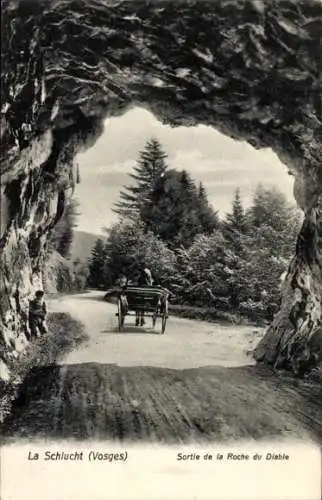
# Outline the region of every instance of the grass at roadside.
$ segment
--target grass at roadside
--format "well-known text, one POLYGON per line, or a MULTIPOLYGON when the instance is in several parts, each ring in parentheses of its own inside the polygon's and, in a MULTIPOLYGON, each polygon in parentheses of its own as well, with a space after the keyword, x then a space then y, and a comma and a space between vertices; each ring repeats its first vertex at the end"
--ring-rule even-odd
MULTIPOLYGON (((214 307, 205 307, 185 305, 173 304, 169 303, 169 311, 170 315, 184 318, 210 322, 217 322, 241 325, 263 326, 268 325, 266 321, 259 317, 255 320, 234 312, 223 311, 214 307)), ((111 294, 110 296, 105 295, 104 300, 110 303, 117 304, 117 297, 111 294)))
MULTIPOLYGON (((267 326, 268 322, 260 315, 241 314, 233 311, 226 311, 215 307, 207 306, 203 307, 199 306, 183 304, 172 304, 170 298, 169 307, 169 313, 174 316, 210 322, 218 322, 239 325, 267 326)), ((112 289, 107 290, 103 300, 108 301, 106 302, 117 304, 118 296, 117 289, 110 288, 112 289)))
POLYGON ((8 365, 11 376, 9 383, 0 382, 1 386, 0 407, 0 423, 10 413, 11 405, 17 393, 18 388, 28 374, 33 368, 55 364, 62 356, 76 347, 87 338, 82 324, 72 318, 69 314, 63 313, 54 313, 49 315, 48 320, 49 333, 38 339, 31 341, 18 358, 12 359, 8 365))
POLYGON ((178 305, 169 303, 169 311, 171 315, 181 317, 188 319, 194 319, 202 321, 213 322, 227 323, 235 325, 248 325, 265 327, 268 323, 259 317, 255 320, 235 312, 223 311, 213 307, 204 307, 184 305, 178 305))

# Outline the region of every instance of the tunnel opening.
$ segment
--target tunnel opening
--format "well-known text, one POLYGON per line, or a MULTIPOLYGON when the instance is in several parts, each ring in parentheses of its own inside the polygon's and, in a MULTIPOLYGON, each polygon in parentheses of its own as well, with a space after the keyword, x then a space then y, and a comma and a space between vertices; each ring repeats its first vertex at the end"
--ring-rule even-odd
MULTIPOLYGON (((303 216, 290 205, 293 198, 293 179, 272 151, 256 150, 246 143, 234 140, 219 133, 211 127, 172 127, 159 123, 152 114, 141 108, 134 108, 126 114, 106 121, 103 133, 93 147, 76 157, 82 180, 75 193, 80 214, 77 221, 79 234, 73 250, 83 259, 85 253, 76 248, 83 241, 92 241, 91 251, 99 238, 108 242, 111 231, 114 239, 120 238, 125 227, 131 228, 131 213, 125 215, 116 209, 120 202, 124 204, 124 190, 134 194, 140 187, 137 168, 142 172, 142 153, 146 162, 153 161, 146 156, 152 139, 158 142, 161 153, 165 154, 166 172, 162 171, 158 179, 148 179, 153 183, 157 182, 158 190, 152 188, 148 217, 142 205, 134 224, 142 224, 145 232, 151 233, 162 241, 172 252, 176 264, 172 270, 166 268, 156 270, 158 280, 177 291, 176 301, 187 306, 206 307, 247 316, 252 319, 272 320, 280 299, 280 284, 295 248, 296 237, 303 216), (194 254, 197 250, 205 256, 213 251, 216 245, 218 253, 207 257, 209 261, 192 260, 188 265, 203 275, 203 279, 188 275, 186 268, 179 270, 183 252, 194 254), (191 202, 178 182, 184 173, 195 193, 201 192, 205 203, 199 218, 194 214, 200 208, 197 197, 191 202), (260 273, 259 262, 249 254, 251 247, 253 255, 262 251, 261 260, 274 278, 270 284, 267 274, 258 279, 260 273), (246 292, 246 274, 254 278, 253 290, 246 292), (241 270, 242 265, 238 260, 248 261, 248 270, 241 270), (245 282, 243 293, 234 280, 245 282), (211 278, 206 277, 208 266, 213 265, 211 278), (216 258, 225 269, 215 269, 216 258), (235 262, 229 259, 225 252, 234 254, 235 262), (174 282, 185 279, 185 287, 174 282), (91 192, 95 192, 95 206, 92 202, 91 192), (184 272, 186 276, 174 277, 176 273, 184 272), (237 238, 244 240, 236 248, 237 238), (283 250, 287 239, 288 251, 283 250), (239 265, 239 273, 232 277, 239 265), (151 217, 150 209, 156 212, 151 217), (160 213, 156 207, 163 207, 160 213), (260 216, 254 214, 263 210, 260 216), (276 245, 277 237, 281 241, 276 245), (181 208, 186 203, 187 209, 181 208), (273 234, 264 233, 271 230, 273 234)), ((122 273, 131 275, 141 255, 155 267, 157 263, 139 245, 133 250, 135 255, 114 258, 112 248, 102 258, 110 261, 108 267, 104 263, 98 274, 94 266, 89 281, 93 287, 110 288, 122 273)), ((131 246, 131 237, 125 240, 123 244, 131 246)), ((86 256, 90 258, 89 247, 86 256)))

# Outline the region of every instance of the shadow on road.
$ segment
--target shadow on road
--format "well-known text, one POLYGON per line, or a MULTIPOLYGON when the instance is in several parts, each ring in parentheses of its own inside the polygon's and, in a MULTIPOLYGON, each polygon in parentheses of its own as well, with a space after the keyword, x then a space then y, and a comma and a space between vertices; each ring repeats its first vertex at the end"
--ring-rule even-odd
POLYGON ((73 300, 86 301, 91 301, 105 303, 109 303, 113 305, 116 305, 112 302, 107 302, 104 298, 103 294, 96 295, 89 293, 87 294, 89 295, 72 295, 68 296, 73 300))
POLYGON ((281 437, 312 439, 322 442, 321 405, 321 386, 298 382, 275 374, 270 370, 261 366, 233 368, 211 367, 181 370, 151 367, 121 367, 110 364, 87 363, 81 364, 43 367, 32 370, 22 385, 11 414, 2 426, 1 432, 5 442, 21 438, 90 439, 110 439, 130 441, 157 441, 171 444, 178 443, 217 441, 232 441, 240 439, 271 439, 281 437))
POLYGON ((128 326, 124 326, 121 331, 118 330, 118 326, 114 326, 108 329, 102 330, 101 333, 117 334, 122 335, 132 334, 153 335, 161 335, 160 328, 158 326, 154 329, 146 327, 137 327, 134 325, 130 325, 128 326))

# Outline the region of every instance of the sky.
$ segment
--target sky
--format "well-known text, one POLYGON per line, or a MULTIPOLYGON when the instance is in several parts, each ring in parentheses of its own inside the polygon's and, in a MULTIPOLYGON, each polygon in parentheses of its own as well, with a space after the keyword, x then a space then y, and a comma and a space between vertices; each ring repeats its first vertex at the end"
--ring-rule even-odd
POLYGON ((167 162, 171 168, 184 169, 188 171, 196 183, 203 182, 207 191, 209 201, 222 217, 229 211, 235 189, 239 187, 244 206, 250 205, 254 191, 259 184, 275 186, 286 195, 287 199, 293 202, 293 177, 288 174, 287 166, 283 165, 271 149, 257 150, 245 142, 234 140, 207 126, 187 127, 171 127, 160 123, 150 112, 140 108, 135 108, 120 117, 106 119, 104 132, 92 148, 78 155, 77 159, 80 169, 81 182, 77 187, 75 196, 79 202, 78 230, 99 234, 103 234, 103 228, 111 226, 118 219, 112 210, 114 203, 118 201, 120 190, 131 182, 129 175, 136 163, 139 151, 143 149, 146 141, 153 137, 159 140, 168 156, 167 162))

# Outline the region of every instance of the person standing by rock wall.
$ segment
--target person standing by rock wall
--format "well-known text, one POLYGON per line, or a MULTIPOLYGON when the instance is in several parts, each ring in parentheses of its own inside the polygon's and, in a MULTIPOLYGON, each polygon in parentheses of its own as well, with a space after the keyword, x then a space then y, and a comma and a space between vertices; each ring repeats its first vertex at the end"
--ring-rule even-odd
POLYGON ((44 293, 42 290, 38 290, 35 294, 35 298, 29 302, 29 326, 30 330, 31 338, 36 338, 48 332, 46 323, 47 309, 46 304, 44 300, 44 293))

